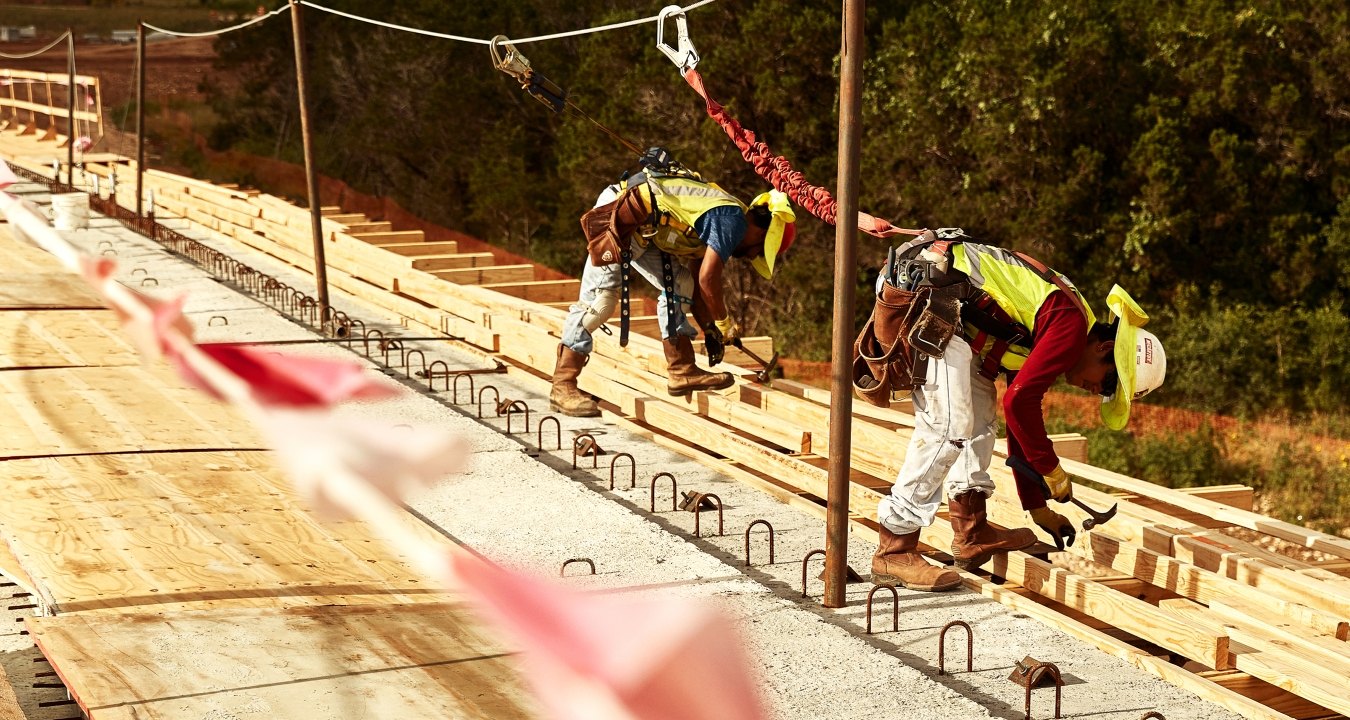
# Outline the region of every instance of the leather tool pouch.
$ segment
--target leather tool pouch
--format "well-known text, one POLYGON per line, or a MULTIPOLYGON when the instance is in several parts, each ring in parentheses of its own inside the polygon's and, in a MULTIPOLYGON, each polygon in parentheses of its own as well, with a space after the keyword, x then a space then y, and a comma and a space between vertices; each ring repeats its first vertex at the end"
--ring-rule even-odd
POLYGON ((924 364, 916 365, 917 357, 907 341, 908 334, 927 305, 933 288, 923 287, 913 291, 900 289, 888 283, 883 283, 872 313, 855 342, 852 373, 854 388, 864 400, 880 407, 889 407, 893 391, 909 391, 914 387, 916 373, 921 380, 924 373, 924 364))
POLYGON ((940 288, 929 293, 925 306, 913 324, 907 330, 906 338, 910 346, 917 352, 934 359, 942 357, 947 345, 960 326, 960 303, 957 296, 940 288))
POLYGON ((630 248, 632 233, 649 221, 650 214, 644 207, 637 192, 640 188, 629 188, 611 203, 594 208, 582 215, 580 222, 587 241, 587 251, 593 265, 598 267, 619 262, 623 253, 630 248))

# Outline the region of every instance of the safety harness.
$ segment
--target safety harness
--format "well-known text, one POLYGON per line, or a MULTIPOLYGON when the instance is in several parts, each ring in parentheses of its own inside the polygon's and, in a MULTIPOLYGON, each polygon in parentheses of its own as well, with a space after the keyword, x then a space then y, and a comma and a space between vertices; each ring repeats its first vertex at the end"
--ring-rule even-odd
MULTIPOLYGON (((915 382, 922 377, 927 357, 940 357, 951 334, 950 330, 958 327, 977 357, 983 354, 979 374, 992 382, 1003 370, 1002 361, 1009 349, 1015 346, 1030 352, 1034 345, 1033 333, 1001 307, 992 295, 975 285, 965 273, 951 267, 953 247, 967 237, 958 228, 928 231, 914 241, 904 244, 889 259, 883 276, 890 285, 904 291, 927 291, 926 304, 922 311, 911 316, 901 334, 910 345, 911 360, 915 382), (940 273, 935 262, 920 256, 926 250, 931 254, 948 258, 948 270, 940 273)), ((1025 263, 1037 276, 1061 290, 1090 323, 1092 319, 1077 293, 1056 273, 1038 260, 1018 251, 1010 251, 1011 255, 1025 263)))
MULTIPOLYGON (((660 232, 676 232, 690 238, 699 238, 694 228, 680 221, 670 212, 662 208, 651 180, 676 177, 703 183, 702 176, 677 162, 668 150, 653 146, 639 159, 640 171, 631 175, 626 172, 619 185, 624 188, 636 188, 640 194, 645 187, 650 211, 646 225, 638 229, 638 233, 649 240, 660 232)), ((673 258, 670 253, 652 243, 661 254, 662 272, 662 291, 666 300, 666 324, 668 334, 672 335, 678 330, 682 300, 676 290, 673 258)), ((626 347, 630 331, 631 305, 630 284, 631 250, 626 248, 621 252, 620 347, 626 347)))

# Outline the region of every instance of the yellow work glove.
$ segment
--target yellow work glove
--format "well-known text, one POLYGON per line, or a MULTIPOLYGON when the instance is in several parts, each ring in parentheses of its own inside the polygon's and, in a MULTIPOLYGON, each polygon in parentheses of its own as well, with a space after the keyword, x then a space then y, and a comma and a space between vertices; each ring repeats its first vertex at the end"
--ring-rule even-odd
POLYGON ((1051 498, 1059 502, 1068 502, 1072 496, 1072 482, 1067 473, 1063 470, 1062 465, 1057 465, 1055 469, 1045 476, 1045 481, 1050 491, 1051 498))
POLYGON ((1040 507, 1030 511, 1033 521, 1054 538, 1057 548, 1062 550, 1065 544, 1072 545, 1076 537, 1076 531, 1072 523, 1064 516, 1046 507, 1040 507))
POLYGON ((720 333, 722 334, 724 343, 731 344, 740 337, 740 330, 736 322, 732 317, 729 316, 719 320, 715 320, 714 323, 720 333))

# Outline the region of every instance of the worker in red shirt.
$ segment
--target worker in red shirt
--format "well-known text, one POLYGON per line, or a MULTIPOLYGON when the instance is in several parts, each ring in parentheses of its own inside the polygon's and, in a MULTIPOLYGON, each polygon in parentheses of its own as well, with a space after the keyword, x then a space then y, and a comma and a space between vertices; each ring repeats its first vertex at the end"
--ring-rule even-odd
POLYGON ((1009 377, 1003 405, 1008 434, 1009 464, 1014 467, 1020 501, 1036 523, 1056 538, 1072 538, 1073 528, 1067 519, 1047 506, 1047 499, 1068 502, 1073 488, 1046 434, 1042 405, 1045 394, 1061 375, 1072 385, 1104 396, 1101 414, 1106 426, 1119 430, 1127 424, 1131 402, 1163 384, 1166 358, 1158 338, 1140 328, 1149 318, 1119 285, 1106 298, 1113 319, 1099 323, 1077 289, 1064 277, 1024 254, 962 240, 939 240, 928 245, 916 256, 933 286, 961 286, 960 328, 938 357, 929 358, 923 382, 913 390, 916 426, 901 470, 889 495, 879 502, 880 546, 873 560, 874 582, 898 582, 914 590, 945 590, 960 584, 958 573, 928 564, 917 552, 919 530, 933 523, 945 486, 954 536, 952 554, 958 567, 974 570, 997 553, 1027 548, 1037 541, 1030 529, 997 530, 986 521, 986 499, 995 489, 988 472, 995 438, 996 404, 995 378, 1001 373, 1009 377))

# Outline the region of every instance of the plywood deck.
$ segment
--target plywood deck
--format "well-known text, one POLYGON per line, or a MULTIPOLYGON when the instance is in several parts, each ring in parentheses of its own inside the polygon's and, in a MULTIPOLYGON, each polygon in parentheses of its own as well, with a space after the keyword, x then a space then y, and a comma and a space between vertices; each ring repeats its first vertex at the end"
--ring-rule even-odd
MULTIPOLYGON (((6 502, 0 505, 0 531, 53 610, 67 612, 168 605, 202 608, 241 605, 264 606, 400 602, 411 603, 445 599, 412 568, 390 552, 362 522, 322 522, 311 514, 265 452, 186 452, 62 457, 0 462, 0 485, 6 488, 6 502)), ((409 516, 409 526, 431 543, 446 541, 409 516)))
POLYGON ((139 365, 141 360, 111 311, 65 310, 16 310, 0 310, 0 369, 94 366, 126 366, 139 365))
POLYGON ((104 309, 103 303, 78 276, 58 270, 43 272, 0 272, 0 310, 9 309, 58 308, 69 309, 104 309))
POLYGON ((119 367, 107 368, 95 367, 0 371, 0 459, 52 455, 180 450, 263 448, 261 437, 230 408, 181 383, 166 368, 119 367))
POLYGON ((155 614, 81 615, 28 619, 30 633, 46 655, 62 657, 58 670, 91 720, 173 720, 238 716, 335 720, 368 717, 411 718, 525 718, 538 716, 516 678, 515 659, 490 639, 455 605, 425 605, 413 607, 320 608, 181 612, 168 617, 155 614))

